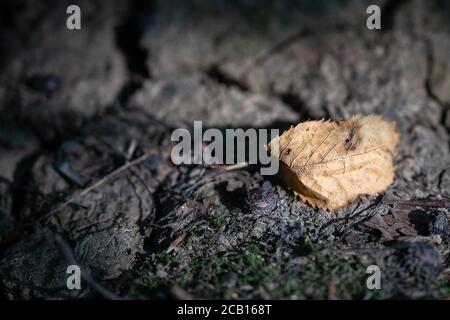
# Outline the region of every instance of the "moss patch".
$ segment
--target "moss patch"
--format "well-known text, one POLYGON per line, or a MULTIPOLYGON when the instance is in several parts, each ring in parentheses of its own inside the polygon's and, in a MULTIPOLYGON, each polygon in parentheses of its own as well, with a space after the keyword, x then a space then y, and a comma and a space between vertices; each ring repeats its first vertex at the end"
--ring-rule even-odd
POLYGON ((286 298, 297 299, 301 298, 318 299, 338 298, 342 299, 357 298, 373 298, 376 293, 366 289, 366 266, 355 255, 335 254, 325 254, 308 244, 304 244, 311 253, 302 257, 294 257, 275 244, 275 252, 269 248, 253 244, 244 248, 230 252, 220 252, 213 255, 208 258, 196 257, 187 263, 178 262, 175 257, 164 253, 155 253, 148 256, 136 279, 129 288, 129 295, 134 298, 150 298, 165 297, 168 288, 176 284, 198 298, 224 298, 229 299, 248 298, 279 299, 286 298))

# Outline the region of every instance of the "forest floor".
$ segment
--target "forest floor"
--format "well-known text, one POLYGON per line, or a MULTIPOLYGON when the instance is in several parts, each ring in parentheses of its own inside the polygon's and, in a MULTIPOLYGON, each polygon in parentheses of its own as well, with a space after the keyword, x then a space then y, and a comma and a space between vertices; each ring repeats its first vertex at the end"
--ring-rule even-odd
POLYGON ((449 208, 444 205, 422 207, 420 201, 449 199, 450 195, 450 6, 444 1, 270 1, 152 1, 78 2, 82 10, 82 30, 67 30, 65 4, 20 0, 0 4, 0 224, 0 295, 5 298, 127 298, 326 299, 450 298, 449 208), (261 176, 258 166, 228 171, 221 167, 172 165, 170 134, 177 128, 191 128, 194 120, 202 120, 204 128, 274 128, 284 130, 306 119, 343 119, 355 114, 377 114, 394 121, 401 135, 395 181, 385 194, 363 198, 336 213, 314 209, 296 199, 277 176, 261 176), (366 7, 375 2, 382 8, 382 30, 366 29, 366 7), (81 290, 67 290, 67 265, 79 264, 84 276, 81 290), (369 290, 366 285, 369 265, 378 265, 381 272, 381 290, 369 290), (247 200, 262 187, 274 210, 262 210, 247 200), (107 290, 98 290, 97 283, 107 290))

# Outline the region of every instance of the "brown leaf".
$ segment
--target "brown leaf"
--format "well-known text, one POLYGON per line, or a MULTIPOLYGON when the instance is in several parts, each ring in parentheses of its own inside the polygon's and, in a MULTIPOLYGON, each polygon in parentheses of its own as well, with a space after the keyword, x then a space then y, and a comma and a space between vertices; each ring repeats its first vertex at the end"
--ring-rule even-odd
POLYGON ((367 227, 379 230, 381 232, 385 239, 390 240, 396 239, 402 236, 417 236, 418 234, 417 230, 414 227, 414 223, 412 220, 408 211, 403 211, 394 214, 390 213, 384 216, 378 214, 374 216, 370 219, 364 223, 362 227, 367 227))
POLYGON ((185 235, 183 234, 173 240, 166 251, 166 254, 170 253, 172 251, 180 245, 184 239, 185 235))
POLYGON ((393 161, 396 154, 396 148, 400 135, 396 132, 394 123, 383 120, 380 116, 356 116, 351 119, 337 122, 321 120, 303 122, 285 132, 280 136, 275 138, 269 143, 268 147, 272 154, 280 159, 281 163, 280 167, 283 178, 289 187, 304 201, 312 206, 334 211, 357 199, 359 195, 365 194, 372 195, 383 191, 394 181, 394 166, 393 161))

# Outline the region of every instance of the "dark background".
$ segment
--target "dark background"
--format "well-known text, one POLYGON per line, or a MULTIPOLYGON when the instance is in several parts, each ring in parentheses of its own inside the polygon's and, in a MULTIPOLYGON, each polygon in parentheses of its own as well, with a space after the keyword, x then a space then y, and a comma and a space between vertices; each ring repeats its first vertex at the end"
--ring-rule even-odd
POLYGON ((116 296, 135 298, 291 298, 295 299, 428 298, 448 298, 448 200, 450 192, 450 159, 449 154, 450 104, 450 4, 446 1, 306 1, 200 1, 5 1, 0 2, 0 289, 3 298, 110 298, 116 296), (278 128, 282 130, 303 120, 326 118, 337 120, 356 114, 379 114, 395 122, 401 135, 395 184, 385 193, 396 205, 382 203, 379 197, 366 197, 335 214, 315 210, 297 200, 277 177, 262 177, 254 167, 223 173, 223 169, 198 166, 173 166, 170 161, 170 133, 177 127, 191 128, 194 120, 202 120, 205 128, 278 128), (92 279, 83 279, 82 290, 71 291, 66 288, 66 270, 71 253, 92 279), (382 271, 382 291, 371 291, 366 288, 366 266, 377 263, 382 271), (149 157, 84 194, 78 193, 142 154, 149 157), (81 30, 66 29, 66 7, 77 3, 81 9, 81 30), (366 29, 366 7, 377 3, 381 9, 381 30, 366 29), (268 212, 251 206, 255 192, 276 208, 268 212), (412 206, 404 200, 424 201, 433 200, 432 206, 412 206), (100 283, 108 292, 97 289, 100 283))

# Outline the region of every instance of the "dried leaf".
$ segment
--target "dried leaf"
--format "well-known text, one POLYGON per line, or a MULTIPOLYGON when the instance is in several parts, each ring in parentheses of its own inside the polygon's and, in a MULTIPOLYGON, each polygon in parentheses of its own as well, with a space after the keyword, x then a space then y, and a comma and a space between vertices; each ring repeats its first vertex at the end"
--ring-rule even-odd
POLYGON ((185 235, 183 234, 173 240, 166 251, 166 254, 170 253, 172 251, 180 245, 184 239, 185 235))
POLYGON ((414 227, 410 218, 408 212, 403 212, 396 215, 389 214, 385 216, 382 216, 378 214, 373 217, 364 223, 362 227, 367 227, 375 229, 380 231, 386 240, 391 240, 396 239, 403 235, 410 236, 417 236, 418 234, 414 227))
POLYGON ((268 147, 272 154, 280 159, 281 163, 280 168, 283 178, 289 187, 304 201, 312 206, 330 210, 336 210, 355 200, 361 195, 365 194, 370 195, 384 191, 394 180, 394 161, 399 135, 395 129, 395 124, 384 120, 379 116, 356 116, 351 119, 337 122, 321 120, 303 122, 285 132, 280 136, 275 138, 269 143, 268 147))

